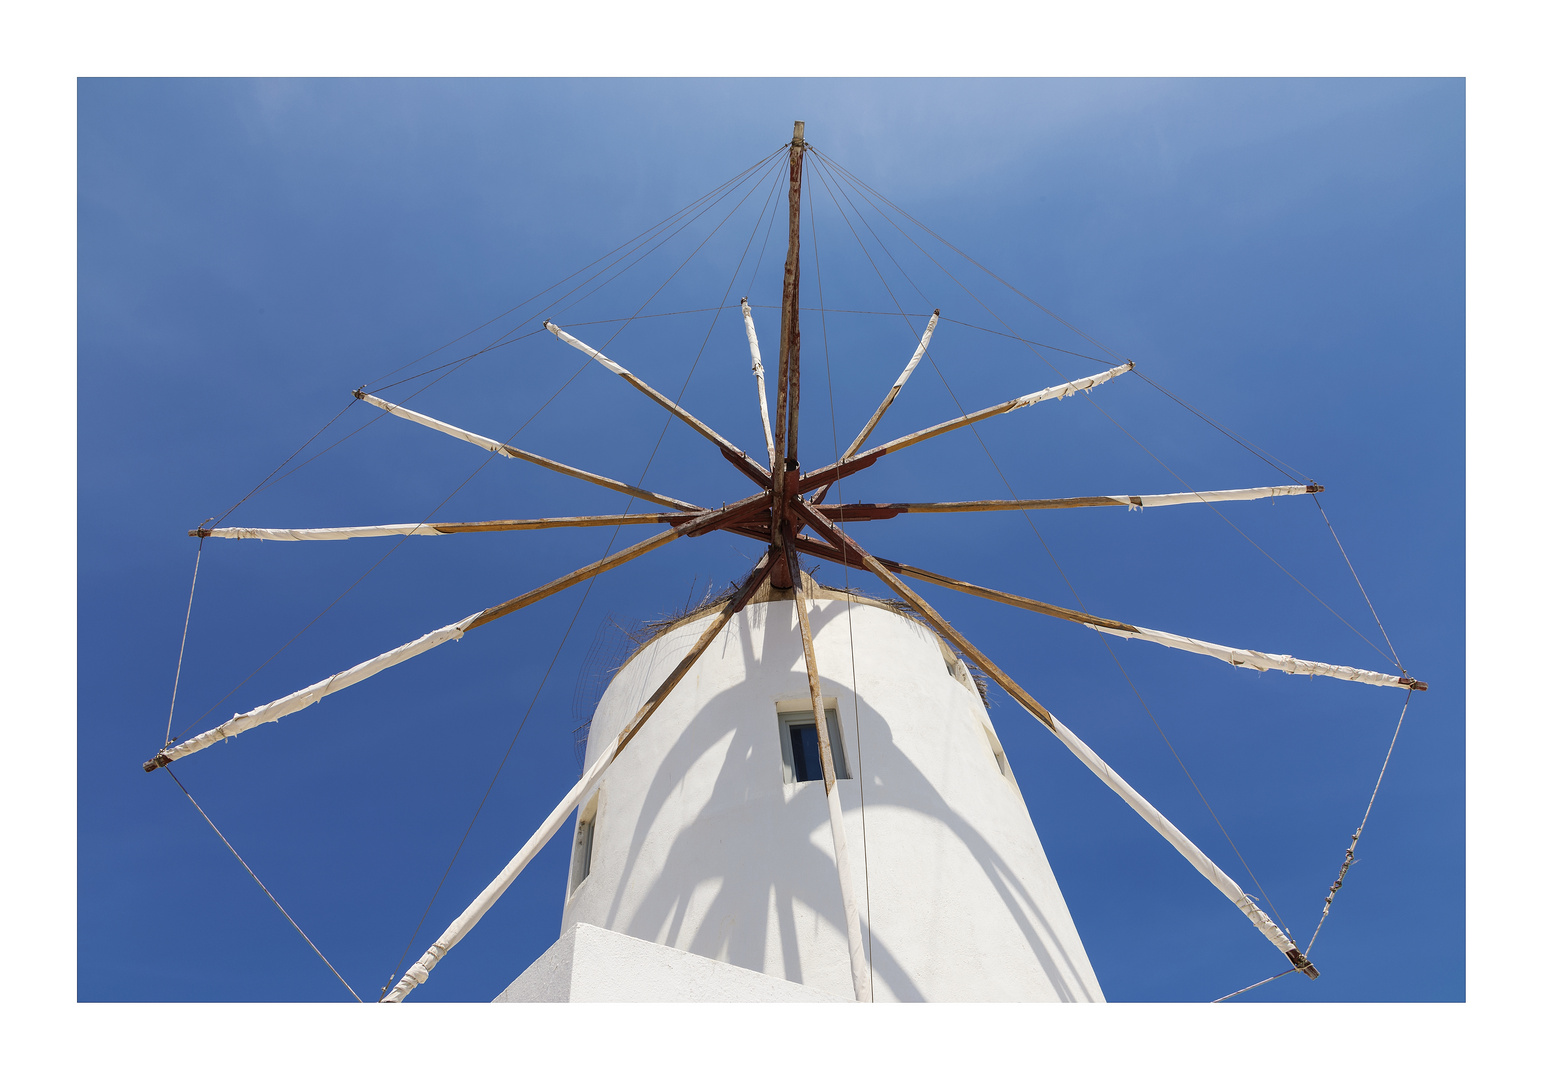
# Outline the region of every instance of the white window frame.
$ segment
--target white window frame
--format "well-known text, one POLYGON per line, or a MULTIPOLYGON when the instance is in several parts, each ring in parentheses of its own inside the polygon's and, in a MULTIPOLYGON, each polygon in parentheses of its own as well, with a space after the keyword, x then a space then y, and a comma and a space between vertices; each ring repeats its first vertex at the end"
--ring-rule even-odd
POLYGON ((598 802, 599 796, 597 792, 582 811, 577 821, 571 862, 569 894, 573 895, 589 876, 593 866, 593 853, 595 826, 598 810, 598 802))
MULTIPOLYGON (((813 710, 805 703, 801 709, 797 703, 778 703, 778 722, 784 784, 789 785, 818 782, 814 780, 799 781, 794 778, 794 766, 791 735, 791 726, 812 724, 814 720, 813 710)), ((851 779, 851 775, 844 749, 844 741, 837 703, 829 700, 826 704, 826 716, 837 780, 851 779)))

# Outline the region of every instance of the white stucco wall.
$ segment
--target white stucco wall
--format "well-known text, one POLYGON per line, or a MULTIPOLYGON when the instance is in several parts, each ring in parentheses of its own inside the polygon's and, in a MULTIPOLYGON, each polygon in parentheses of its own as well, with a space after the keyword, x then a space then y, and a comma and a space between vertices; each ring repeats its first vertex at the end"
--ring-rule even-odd
MULTIPOLYGON (((1102 1000, 1101 992, 1010 770, 1004 775, 989 718, 967 676, 952 676, 941 644, 929 629, 886 608, 829 598, 813 601, 811 615, 824 692, 837 710, 852 779, 839 781, 860 909, 870 921, 875 1000, 1102 1000)), ((777 707, 809 709, 807 684, 793 603, 781 600, 751 605, 736 617, 611 768, 599 787, 590 874, 566 899, 563 929, 582 922, 758 971, 844 999, 852 994, 840 899, 821 784, 784 784, 777 707)), ((644 648, 618 673, 595 711, 589 741, 592 750, 608 743, 706 626, 700 618, 676 627, 644 648)))
POLYGON ((710 1002, 740 1001, 815 1003, 840 1003, 841 999, 748 969, 577 922, 495 999, 495 1003, 583 1002, 710 1002))

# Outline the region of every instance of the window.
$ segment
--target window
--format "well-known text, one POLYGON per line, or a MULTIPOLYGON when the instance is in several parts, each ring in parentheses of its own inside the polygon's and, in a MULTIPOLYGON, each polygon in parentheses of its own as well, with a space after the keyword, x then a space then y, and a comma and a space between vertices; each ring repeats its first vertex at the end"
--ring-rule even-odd
MULTIPOLYGON (((812 710, 807 709, 800 712, 780 712, 779 717, 785 783, 798 783, 823 779, 817 728, 812 710)), ((833 760, 837 779, 851 779, 845 759, 840 726, 835 708, 831 707, 825 710, 833 760)))
POLYGON ((590 871, 594 837, 594 830, 598 807, 598 793, 580 815, 576 831, 570 879, 570 895, 586 879, 590 871))
POLYGON ((993 744, 992 749, 993 755, 999 770, 1004 777, 1009 777, 1009 772, 1005 752, 993 744))

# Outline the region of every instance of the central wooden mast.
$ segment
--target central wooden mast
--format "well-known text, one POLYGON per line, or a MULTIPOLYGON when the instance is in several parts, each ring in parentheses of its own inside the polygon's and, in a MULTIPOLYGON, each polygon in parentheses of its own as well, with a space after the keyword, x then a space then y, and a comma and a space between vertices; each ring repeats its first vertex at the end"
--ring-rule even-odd
POLYGON ((774 456, 772 477, 771 580, 775 588, 791 588, 793 583, 784 546, 783 523, 787 516, 785 509, 789 491, 788 470, 794 473, 793 491, 796 491, 799 396, 799 288, 801 175, 804 148, 804 121, 796 121, 790 149, 789 176, 789 239, 784 271, 778 366, 774 456))

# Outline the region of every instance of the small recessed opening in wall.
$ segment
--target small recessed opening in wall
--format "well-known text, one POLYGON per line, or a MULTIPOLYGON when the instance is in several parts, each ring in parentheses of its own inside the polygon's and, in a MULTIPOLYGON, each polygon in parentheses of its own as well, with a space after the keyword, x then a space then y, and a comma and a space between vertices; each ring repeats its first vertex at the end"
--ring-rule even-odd
MULTIPOLYGON (((779 722, 785 783, 798 783, 824 779, 820 757, 817 726, 814 721, 813 710, 779 712, 779 722)), ((840 724, 834 706, 825 709, 836 779, 851 779, 845 758, 840 724)))
POLYGON ((598 793, 590 801, 580 815, 576 831, 570 878, 570 895, 585 880, 590 873, 594 840, 595 823, 598 807, 598 793))

